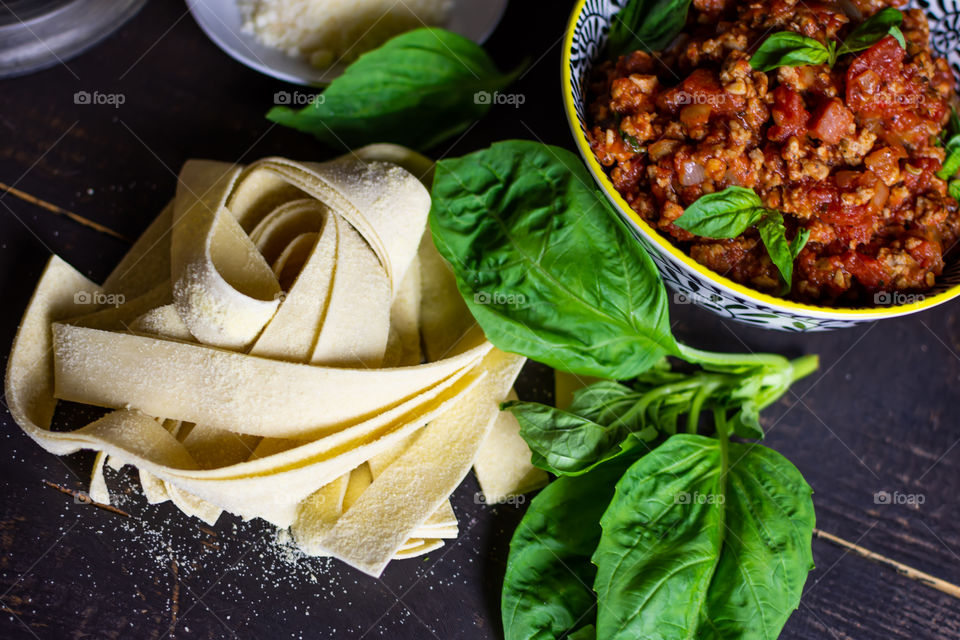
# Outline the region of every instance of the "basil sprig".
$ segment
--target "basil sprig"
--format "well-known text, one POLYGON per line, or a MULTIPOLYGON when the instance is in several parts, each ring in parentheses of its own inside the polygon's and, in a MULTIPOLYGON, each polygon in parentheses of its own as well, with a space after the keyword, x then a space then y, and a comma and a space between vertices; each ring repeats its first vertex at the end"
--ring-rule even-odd
POLYGON ((788 292, 792 283, 793 263, 809 238, 809 231, 803 228, 792 241, 787 241, 783 217, 779 211, 765 207, 759 196, 753 190, 736 186, 732 186, 722 191, 704 195, 691 205, 686 210, 674 223, 678 227, 699 236, 710 238, 725 239, 737 237, 750 227, 756 226, 771 259, 783 277, 785 284, 783 293, 788 292))
POLYGON ((869 48, 888 35, 892 35, 905 49, 907 44, 899 27, 903 20, 903 13, 893 8, 886 8, 862 23, 841 43, 831 41, 825 44, 817 40, 794 32, 786 31, 773 34, 763 42, 750 59, 751 68, 761 71, 770 71, 779 67, 826 64, 833 67, 841 55, 853 53, 869 48))
POLYGON ((672 334, 664 285, 650 259, 592 183, 580 160, 567 150, 527 141, 505 141, 462 158, 439 161, 433 186, 432 231, 437 248, 449 262, 463 298, 490 341, 502 349, 545 362, 561 370, 609 379, 578 392, 568 410, 522 403, 508 407, 517 415, 536 464, 563 474, 535 497, 512 539, 502 595, 505 640, 624 640, 635 638, 776 638, 797 602, 811 564, 810 546, 814 517, 809 485, 785 458, 761 445, 730 442, 730 434, 760 438, 759 412, 818 365, 815 356, 790 361, 776 354, 715 354, 683 345, 672 334), (663 356, 674 356, 701 367, 697 371, 671 370, 663 356), (712 414, 716 438, 698 434, 701 416, 712 414), (688 433, 675 434, 682 423, 688 433))
POLYGON ((960 171, 960 117, 955 109, 953 109, 948 127, 944 133, 943 146, 946 155, 941 170, 937 172, 937 176, 944 180, 949 180, 950 196, 960 201, 960 178, 951 179, 960 171))
POLYGON ((426 150, 463 131, 486 114, 496 100, 496 93, 512 82, 517 72, 502 74, 482 47, 462 36, 442 29, 426 28, 402 34, 360 57, 316 99, 298 112, 284 106, 273 107, 266 116, 269 120, 313 135, 328 146, 354 148, 373 142, 389 142, 426 150))
POLYGON ((683 29, 687 20, 691 0, 631 0, 612 20, 608 41, 609 52, 616 57, 635 50, 658 51, 664 49, 683 29))
POLYGON ((521 424, 521 435, 533 451, 533 463, 560 476, 533 500, 511 543, 502 597, 505 640, 577 638, 686 640, 691 637, 712 637, 718 628, 731 638, 776 638, 797 602, 811 564, 810 547, 814 516, 809 487, 795 467, 777 453, 760 445, 729 442, 731 432, 747 438, 760 438, 759 411, 781 397, 794 381, 811 373, 818 365, 815 356, 760 367, 686 373, 672 370, 665 361, 630 384, 602 381, 578 391, 566 411, 527 401, 508 405, 521 424), (696 434, 701 415, 712 415, 716 432, 713 438, 696 434), (686 434, 677 434, 677 416, 686 416, 686 434))

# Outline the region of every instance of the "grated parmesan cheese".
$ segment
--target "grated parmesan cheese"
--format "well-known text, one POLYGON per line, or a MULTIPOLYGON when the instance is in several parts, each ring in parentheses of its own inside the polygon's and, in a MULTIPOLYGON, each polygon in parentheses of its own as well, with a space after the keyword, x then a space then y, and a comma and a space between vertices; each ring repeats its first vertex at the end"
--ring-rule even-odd
POLYGON ((351 62, 365 52, 377 47, 390 38, 403 32, 421 27, 442 25, 447 19, 452 0, 330 0, 238 0, 244 19, 244 32, 253 34, 266 45, 285 51, 288 55, 305 58, 314 66, 324 68, 338 62, 351 62))

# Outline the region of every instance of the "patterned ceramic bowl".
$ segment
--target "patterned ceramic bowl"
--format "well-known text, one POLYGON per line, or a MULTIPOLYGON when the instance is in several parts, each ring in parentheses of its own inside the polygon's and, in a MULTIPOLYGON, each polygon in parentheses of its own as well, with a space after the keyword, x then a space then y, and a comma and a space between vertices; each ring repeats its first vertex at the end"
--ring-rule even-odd
MULTIPOLYGON (((698 304, 722 316, 753 325, 788 331, 818 331, 847 327, 860 323, 910 314, 939 305, 960 295, 960 261, 954 259, 933 289, 924 295, 878 294, 877 305, 867 308, 836 308, 797 303, 761 293, 731 280, 697 263, 644 221, 618 193, 592 151, 586 136, 585 84, 593 63, 605 46, 611 20, 627 0, 578 0, 567 28, 562 57, 562 79, 566 114, 579 150, 599 186, 618 211, 629 223, 636 237, 655 261, 664 280, 673 289, 675 302, 698 304)), ((960 0, 936 0, 918 3, 929 15, 934 49, 941 55, 948 57, 955 70, 960 74, 960 60, 958 24, 960 20, 960 0)))

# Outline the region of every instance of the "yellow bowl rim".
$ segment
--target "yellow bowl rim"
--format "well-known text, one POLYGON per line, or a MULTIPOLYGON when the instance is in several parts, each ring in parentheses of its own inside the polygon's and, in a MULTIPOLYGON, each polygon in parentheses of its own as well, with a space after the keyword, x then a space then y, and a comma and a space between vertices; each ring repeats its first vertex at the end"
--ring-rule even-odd
POLYGON ((868 308, 835 308, 800 303, 775 297, 749 288, 703 266, 675 246, 634 211, 615 188, 594 154, 580 126, 573 97, 570 63, 572 47, 577 22, 587 0, 577 0, 567 24, 561 60, 562 86, 565 114, 580 154, 597 182, 606 195, 633 223, 648 241, 652 242, 658 249, 686 269, 738 295, 772 308, 804 316, 825 319, 879 319, 906 315, 934 307, 960 296, 960 283, 945 291, 907 304, 868 308))

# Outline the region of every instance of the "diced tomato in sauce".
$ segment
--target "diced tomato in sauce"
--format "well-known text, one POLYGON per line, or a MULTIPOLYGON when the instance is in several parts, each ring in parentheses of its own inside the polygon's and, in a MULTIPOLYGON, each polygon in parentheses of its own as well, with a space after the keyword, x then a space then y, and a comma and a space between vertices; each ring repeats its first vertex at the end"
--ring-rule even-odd
POLYGON ((855 122, 853 113, 845 107, 841 100, 834 98, 823 104, 814 115, 810 127, 810 134, 814 137, 829 144, 836 144, 854 129, 855 122))
POLYGON ((734 113, 743 106, 743 97, 726 93, 715 72, 708 69, 700 68, 694 71, 676 87, 665 92, 658 98, 658 106, 675 114, 689 105, 708 105, 712 114, 722 116, 734 113))
POLYGON ((944 103, 939 100, 929 100, 926 94, 929 82, 916 77, 913 71, 904 66, 906 52, 896 39, 891 36, 886 36, 852 61, 846 75, 847 87, 846 91, 847 105, 854 113, 866 120, 880 120, 880 125, 876 128, 885 141, 916 147, 923 145, 929 139, 931 130, 939 128, 940 122, 946 112, 944 103))
POLYGON ((887 276, 887 272, 883 265, 877 260, 869 256, 858 252, 851 251, 842 255, 841 259, 846 270, 858 280, 861 284, 869 289, 874 290, 878 289, 884 285, 884 280, 887 276))
POLYGON ((771 112, 775 125, 768 130, 768 138, 775 142, 782 142, 793 136, 797 136, 806 132, 810 114, 806 109, 802 98, 797 92, 786 86, 781 85, 774 90, 773 94, 774 102, 771 112))
POLYGON ((864 110, 883 98, 878 96, 883 84, 893 81, 902 73, 905 51, 894 37, 887 35, 853 60, 847 72, 847 104, 854 112, 864 110))

